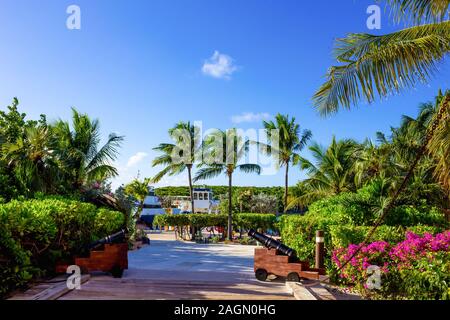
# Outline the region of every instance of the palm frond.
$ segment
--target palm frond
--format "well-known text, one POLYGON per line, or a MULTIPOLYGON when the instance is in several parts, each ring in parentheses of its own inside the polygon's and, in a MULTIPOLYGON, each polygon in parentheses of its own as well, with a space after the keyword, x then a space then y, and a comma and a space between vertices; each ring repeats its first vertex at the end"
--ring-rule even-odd
POLYGON ((237 167, 239 170, 245 173, 257 173, 258 175, 261 174, 261 168, 259 165, 255 164, 242 164, 237 167))
POLYGON ((402 89, 413 87, 417 82, 429 80, 437 69, 439 62, 450 52, 450 20, 446 22, 417 26, 386 35, 378 36, 366 34, 351 34, 346 38, 338 40, 335 51, 337 61, 343 64, 330 68, 327 76, 327 80, 314 95, 313 102, 320 114, 325 115, 337 112, 341 108, 350 108, 362 99, 370 103, 374 101, 376 93, 383 98, 402 89))
POLYGON ((224 166, 216 165, 217 166, 213 166, 199 169, 194 178, 193 181, 196 182, 200 180, 204 180, 213 178, 219 176, 223 171, 224 173, 225 168, 224 166))
POLYGON ((391 13, 392 17, 398 21, 403 20, 410 20, 415 23, 419 23, 423 21, 436 22, 443 21, 448 13, 450 2, 450 0, 386 0, 387 5, 391 7, 391 13))
POLYGON ((124 139, 124 136, 119 136, 115 134, 109 134, 108 140, 102 148, 93 154, 93 156, 89 163, 86 166, 86 170, 89 171, 96 167, 101 165, 110 163, 116 159, 120 147, 124 139))

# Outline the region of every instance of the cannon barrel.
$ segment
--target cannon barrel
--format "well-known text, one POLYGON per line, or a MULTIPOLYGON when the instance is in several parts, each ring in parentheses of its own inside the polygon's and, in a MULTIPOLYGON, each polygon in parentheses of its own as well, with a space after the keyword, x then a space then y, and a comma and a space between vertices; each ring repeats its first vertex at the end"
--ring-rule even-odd
POLYGON ((122 229, 122 230, 118 232, 111 235, 105 237, 94 242, 90 244, 89 248, 92 249, 100 246, 105 244, 120 243, 124 241, 125 239, 126 234, 126 230, 124 229, 122 229))
POLYGON ((290 257, 295 257, 296 253, 293 249, 287 246, 276 240, 266 236, 252 229, 248 231, 248 235, 262 244, 267 248, 270 249, 275 249, 286 255, 290 257))

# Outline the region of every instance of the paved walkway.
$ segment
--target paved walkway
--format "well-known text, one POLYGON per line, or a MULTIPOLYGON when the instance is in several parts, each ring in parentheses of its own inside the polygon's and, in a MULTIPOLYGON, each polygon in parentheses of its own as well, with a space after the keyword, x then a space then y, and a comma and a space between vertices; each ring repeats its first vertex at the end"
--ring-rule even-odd
POLYGON ((264 282, 259 282, 255 279, 253 269, 253 260, 254 246, 226 245, 218 244, 207 245, 175 241, 173 233, 167 234, 151 234, 151 245, 129 253, 129 269, 125 271, 122 279, 115 279, 107 275, 93 275, 88 282, 82 285, 82 289, 71 291, 59 299, 262 299, 295 299, 282 281, 264 282))

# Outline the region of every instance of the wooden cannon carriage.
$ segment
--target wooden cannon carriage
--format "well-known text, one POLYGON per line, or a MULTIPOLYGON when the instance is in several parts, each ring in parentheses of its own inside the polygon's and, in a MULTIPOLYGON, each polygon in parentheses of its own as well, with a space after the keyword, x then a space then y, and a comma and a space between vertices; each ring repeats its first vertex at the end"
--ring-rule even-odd
POLYGON ((318 280, 321 275, 325 275, 325 269, 321 268, 310 268, 309 262, 305 261, 301 261, 295 256, 295 252, 290 248, 273 239, 268 237, 253 230, 249 230, 249 235, 264 245, 265 248, 255 248, 254 265, 255 277, 261 281, 265 281, 270 274, 286 278, 287 281, 299 282, 301 278, 308 279, 318 280))
MULTIPOLYGON (((128 269, 128 244, 123 242, 125 235, 125 231, 123 230, 115 234, 104 238, 92 244, 88 257, 75 257, 73 263, 79 267, 80 267, 82 273, 90 273, 96 271, 109 272, 116 278, 121 278, 125 269, 128 269)), ((67 264, 58 264, 56 267, 56 273, 65 273, 69 265, 67 264)))

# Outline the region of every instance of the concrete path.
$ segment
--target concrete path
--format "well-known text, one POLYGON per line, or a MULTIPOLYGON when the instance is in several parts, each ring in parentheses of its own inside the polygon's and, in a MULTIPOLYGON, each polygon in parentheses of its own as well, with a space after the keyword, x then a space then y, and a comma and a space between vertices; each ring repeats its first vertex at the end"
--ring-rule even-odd
POLYGON ((129 269, 125 271, 122 279, 115 279, 107 275, 93 275, 88 282, 83 285, 81 290, 71 291, 59 299, 245 299, 295 299, 286 287, 283 281, 259 282, 254 278, 253 261, 254 246, 250 246, 214 244, 207 245, 176 241, 173 233, 151 234, 151 245, 129 253, 129 269))

